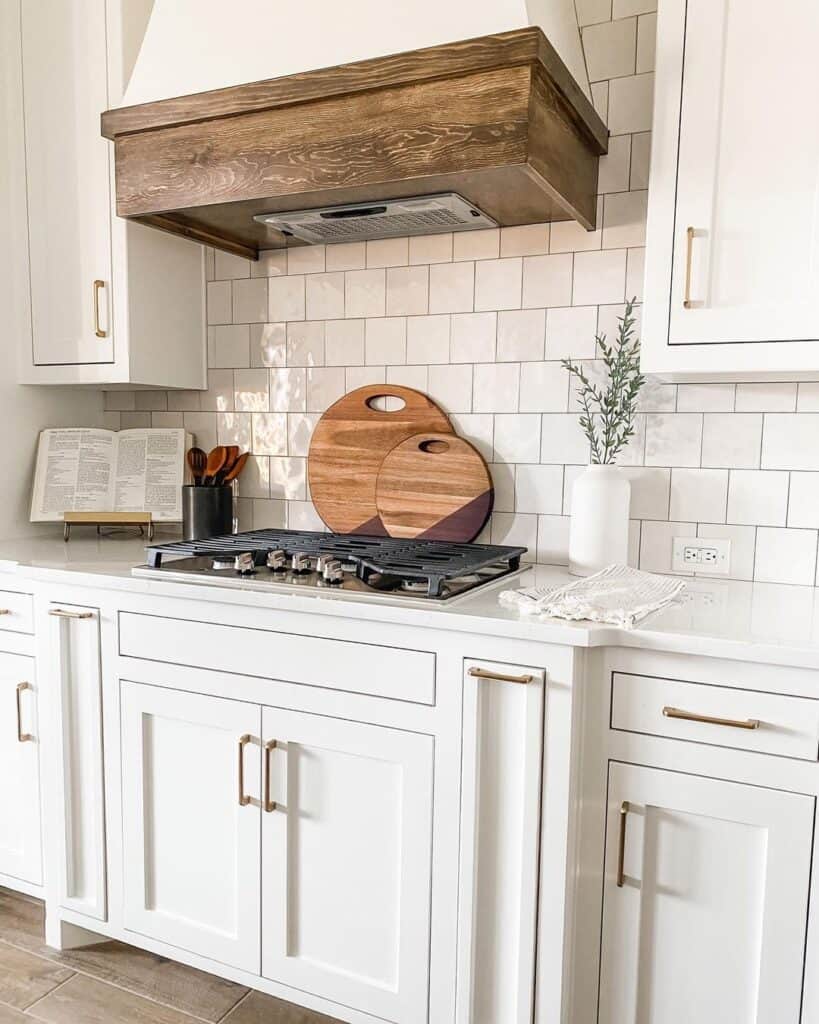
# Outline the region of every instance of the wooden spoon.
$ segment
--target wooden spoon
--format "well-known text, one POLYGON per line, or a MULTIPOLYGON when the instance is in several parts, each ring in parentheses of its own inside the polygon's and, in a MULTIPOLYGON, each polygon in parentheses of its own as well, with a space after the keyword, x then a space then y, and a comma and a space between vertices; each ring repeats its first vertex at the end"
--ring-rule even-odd
POLYGON ((205 474, 205 485, 214 485, 216 481, 216 477, 224 467, 227 456, 227 448, 222 445, 218 445, 212 449, 207 458, 205 474))
POLYGON ((235 463, 239 455, 240 449, 238 445, 226 445, 227 456, 224 464, 216 478, 215 482, 217 486, 223 485, 227 474, 235 463))
POLYGON ((244 452, 236 458, 229 470, 225 475, 223 481, 225 485, 232 483, 241 473, 249 457, 250 452, 244 452))
POLYGON ((200 486, 206 469, 207 459, 206 453, 200 447, 193 447, 187 451, 187 463, 194 481, 194 486, 200 486))

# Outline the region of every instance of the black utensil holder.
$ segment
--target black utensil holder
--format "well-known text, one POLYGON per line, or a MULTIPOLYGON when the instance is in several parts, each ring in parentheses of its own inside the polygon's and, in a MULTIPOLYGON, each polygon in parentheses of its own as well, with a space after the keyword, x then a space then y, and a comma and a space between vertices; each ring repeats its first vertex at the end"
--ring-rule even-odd
POLYGON ((233 533, 233 489, 229 486, 204 486, 182 485, 183 536, 185 540, 204 539, 233 533))

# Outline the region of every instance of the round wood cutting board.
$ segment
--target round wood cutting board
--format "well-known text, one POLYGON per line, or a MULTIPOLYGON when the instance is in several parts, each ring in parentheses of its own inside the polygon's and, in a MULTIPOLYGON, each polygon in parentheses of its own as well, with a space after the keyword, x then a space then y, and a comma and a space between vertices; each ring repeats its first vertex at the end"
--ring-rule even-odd
POLYGON ((376 489, 376 502, 381 521, 391 537, 466 542, 473 540, 480 532, 491 512, 494 498, 491 476, 483 457, 469 442, 455 435, 429 432, 417 434, 401 442, 385 456, 378 474, 376 489))
POLYGON ((351 392, 329 407, 318 422, 312 436, 308 458, 308 475, 311 497, 321 518, 330 530, 337 533, 353 533, 383 536, 387 533, 379 517, 376 502, 376 480, 384 457, 400 442, 420 432, 431 432, 448 435, 453 431, 447 415, 426 396, 416 390, 400 386, 378 384, 363 387, 351 392), (404 403, 400 410, 388 411, 374 407, 376 399, 392 398, 404 403))

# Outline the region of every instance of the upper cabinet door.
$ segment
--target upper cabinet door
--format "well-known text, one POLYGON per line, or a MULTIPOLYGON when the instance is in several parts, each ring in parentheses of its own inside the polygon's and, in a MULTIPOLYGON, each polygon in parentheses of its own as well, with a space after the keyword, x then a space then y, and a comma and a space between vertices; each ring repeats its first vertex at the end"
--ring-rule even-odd
POLYGON ((0 658, 0 873, 38 885, 42 883, 42 864, 40 829, 39 735, 33 658, 1 653, 0 658))
POLYGON ((815 799, 811 797, 674 772, 614 763, 610 768, 607 828, 599 1024, 690 1024, 696 1020, 729 1024, 799 1024, 815 799))
POLYGON ((297 712, 265 708, 263 714, 267 793, 274 806, 263 798, 262 973, 267 978, 399 1024, 427 1024, 428 996, 432 814, 433 739, 429 736, 297 712))
POLYGON ((806 97, 819 95, 819 5, 813 0, 790 0, 773 6, 765 0, 665 0, 659 5, 655 109, 650 192, 644 331, 645 370, 693 371, 700 377, 711 368, 719 376, 788 373, 819 377, 819 176, 819 120, 805 115, 806 97))
POLYGON ((121 682, 124 928, 257 975, 259 968, 260 844, 259 776, 259 706, 131 682, 121 682))
POLYGON ((33 364, 38 365, 106 363, 114 361, 111 295, 111 211, 108 144, 100 135, 100 113, 108 107, 106 16, 105 0, 26 0, 22 5, 22 55, 31 291, 33 364))

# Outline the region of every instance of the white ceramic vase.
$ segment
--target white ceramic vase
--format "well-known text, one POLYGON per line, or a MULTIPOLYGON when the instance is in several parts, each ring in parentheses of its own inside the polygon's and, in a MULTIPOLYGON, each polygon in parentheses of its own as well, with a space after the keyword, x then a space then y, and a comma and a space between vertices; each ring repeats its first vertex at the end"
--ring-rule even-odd
POLYGON ((627 564, 628 552, 629 514, 631 490, 630 482, 621 468, 614 465, 590 465, 575 481, 572 494, 569 548, 569 571, 572 575, 587 576, 612 564, 627 564))

